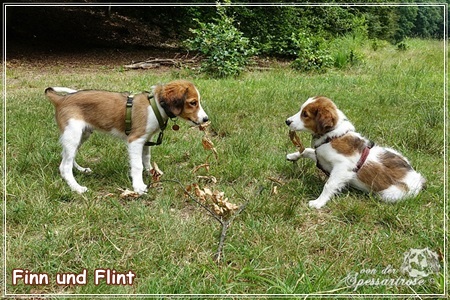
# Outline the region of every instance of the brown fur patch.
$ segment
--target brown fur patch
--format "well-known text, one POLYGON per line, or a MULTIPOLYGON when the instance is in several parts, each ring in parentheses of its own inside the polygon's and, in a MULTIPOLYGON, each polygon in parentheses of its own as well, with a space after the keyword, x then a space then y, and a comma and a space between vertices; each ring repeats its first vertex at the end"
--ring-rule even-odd
POLYGON ((408 171, 412 169, 412 168, 406 160, 402 157, 394 153, 389 151, 385 151, 381 157, 380 156, 381 163, 387 166, 388 166, 392 169, 397 170, 404 170, 408 171))
POLYGON ((334 103, 329 99, 325 97, 320 96, 315 98, 315 101, 305 106, 302 110, 300 117, 305 127, 310 129, 317 134, 324 134, 329 131, 333 129, 338 119, 337 109, 334 103))
POLYGON ((386 189, 392 185, 395 185, 407 192, 408 188, 403 182, 399 181, 404 178, 409 170, 411 170, 411 166, 400 156, 388 151, 385 151, 380 158, 381 163, 373 162, 366 162, 358 172, 357 175, 358 179, 368 186, 375 192, 379 192, 386 189))
POLYGON ((346 156, 350 156, 356 153, 362 153, 366 145, 364 139, 363 139, 352 134, 345 134, 345 135, 331 140, 331 146, 338 152, 346 156))
POLYGON ((56 117, 60 130, 63 131, 70 118, 83 120, 90 124, 94 127, 101 130, 108 131, 115 129, 121 131, 125 131, 125 124, 124 120, 126 103, 126 94, 102 91, 82 91, 65 96, 55 105, 56 111, 56 117))

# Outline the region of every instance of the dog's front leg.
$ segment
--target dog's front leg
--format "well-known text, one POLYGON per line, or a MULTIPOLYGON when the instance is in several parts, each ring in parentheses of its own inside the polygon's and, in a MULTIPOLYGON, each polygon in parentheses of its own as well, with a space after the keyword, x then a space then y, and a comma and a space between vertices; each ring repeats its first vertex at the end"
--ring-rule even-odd
POLYGON ((130 161, 131 175, 133 187, 134 191, 139 194, 143 194, 147 191, 147 187, 143 181, 143 174, 142 176, 143 168, 143 161, 142 161, 144 142, 145 144, 145 137, 143 140, 142 138, 131 142, 128 145, 128 149, 130 161))
POLYGON ((320 196, 315 200, 309 202, 309 207, 319 209, 325 205, 328 201, 344 187, 351 178, 353 172, 347 171, 342 171, 341 166, 336 166, 331 172, 329 178, 326 183, 320 196))
POLYGON ((150 146, 145 146, 144 144, 142 155, 142 161, 144 168, 145 171, 148 172, 152 169, 151 162, 150 146))
POLYGON ((298 152, 291 153, 286 156, 286 159, 290 161, 296 161, 301 158, 307 158, 312 159, 315 163, 316 161, 316 154, 314 149, 310 148, 306 148, 302 153, 298 152))
POLYGON ((294 162, 298 160, 301 156, 300 152, 295 152, 293 153, 287 154, 286 158, 288 161, 292 161, 294 162))

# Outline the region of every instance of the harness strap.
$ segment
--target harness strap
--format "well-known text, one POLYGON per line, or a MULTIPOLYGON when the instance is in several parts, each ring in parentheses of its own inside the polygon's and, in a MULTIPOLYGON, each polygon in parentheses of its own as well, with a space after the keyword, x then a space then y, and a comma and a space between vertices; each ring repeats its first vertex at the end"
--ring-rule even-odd
POLYGON ((129 96, 131 95, 127 96, 126 110, 125 123, 125 134, 128 135, 130 134, 132 127, 131 119, 133 102, 133 96, 129 96))
POLYGON ((329 177, 330 175, 330 173, 323 168, 318 159, 316 161, 316 167, 322 171, 325 175, 329 177))
POLYGON ((164 122, 162 117, 160 113, 153 95, 149 95, 148 98, 149 101, 155 115, 158 121, 160 129, 160 133, 159 134, 156 142, 148 141, 143 145, 148 146, 154 146, 159 145, 163 142, 162 141, 164 135, 164 131, 167 126, 168 119, 164 122))
MULTIPOLYGON (((164 133, 163 133, 167 125, 168 120, 164 121, 160 113, 153 95, 149 94, 148 100, 157 119, 160 128, 160 132, 156 142, 148 141, 143 145, 147 146, 151 146, 160 145, 162 142, 164 133)), ((127 96, 126 110, 125 123, 125 134, 128 135, 131 133, 132 127, 132 112, 133 100, 133 96, 127 96)))

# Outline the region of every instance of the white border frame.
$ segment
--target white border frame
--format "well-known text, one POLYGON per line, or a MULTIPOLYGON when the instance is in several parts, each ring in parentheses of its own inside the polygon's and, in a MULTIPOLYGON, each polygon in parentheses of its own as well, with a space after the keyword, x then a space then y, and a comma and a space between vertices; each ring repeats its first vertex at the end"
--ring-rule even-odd
POLYGON ((444 31, 443 35, 444 63, 444 145, 444 210, 443 214, 444 220, 444 257, 443 261, 444 275, 444 294, 438 294, 338 294, 332 294, 328 292, 308 294, 7 294, 6 251, 7 240, 6 235, 6 203, 7 199, 6 182, 7 171, 6 158, 6 98, 7 94, 6 85, 6 50, 7 46, 6 31, 6 11, 7 7, 24 6, 92 6, 90 7, 146 6, 216 6, 216 3, 200 4, 195 3, 177 4, 149 3, 145 4, 137 3, 75 3, 63 3, 3 3, 3 65, 3 100, 2 104, 3 132, 3 161, 2 171, 3 189, 3 203, 2 207, 3 219, 3 245, 2 276, 3 281, 2 296, 7 297, 58 297, 71 298, 78 297, 82 298, 93 297, 103 298, 132 297, 143 297, 160 298, 164 297, 187 298, 201 297, 208 298, 229 298, 233 297, 244 298, 253 298, 264 297, 268 298, 311 297, 349 297, 353 298, 376 297, 391 297, 395 298, 408 297, 437 297, 441 298, 445 297, 448 292, 448 285, 447 242, 448 244, 447 219, 448 214, 447 207, 447 174, 447 124, 448 77, 447 72, 448 68, 447 53, 448 29, 447 25, 448 17, 448 8, 446 3, 382 3, 354 4, 338 3, 328 4, 326 3, 318 4, 311 3, 305 4, 266 3, 246 4, 232 3, 231 6, 334 6, 436 6, 444 8, 444 31))

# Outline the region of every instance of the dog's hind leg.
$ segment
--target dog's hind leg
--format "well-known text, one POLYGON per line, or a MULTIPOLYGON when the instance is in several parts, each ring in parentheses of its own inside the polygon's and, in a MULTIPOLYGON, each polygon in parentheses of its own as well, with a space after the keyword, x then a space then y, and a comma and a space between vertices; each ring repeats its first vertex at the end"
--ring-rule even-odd
POLYGON ((66 181, 70 188, 74 191, 81 194, 87 191, 87 188, 78 184, 73 175, 72 167, 75 163, 75 158, 77 150, 81 141, 85 124, 83 121, 76 120, 70 119, 65 129, 61 136, 60 141, 62 145, 63 149, 62 156, 62 160, 59 168, 61 175, 66 181))
MULTIPOLYGON (((90 136, 93 132, 93 130, 88 128, 83 131, 81 139, 77 149, 77 152, 81 146, 90 136)), ((73 166, 79 171, 83 173, 90 173, 93 171, 89 168, 85 168, 77 164, 77 163, 74 158, 73 166)))
POLYGON ((319 209, 323 206, 348 183, 353 176, 353 172, 351 171, 345 170, 345 166, 340 166, 338 165, 332 170, 328 180, 326 182, 322 192, 319 197, 315 200, 309 202, 309 206, 314 208, 319 209))
POLYGON ((393 203, 408 197, 413 197, 417 196, 420 191, 424 188, 426 181, 422 176, 422 175, 418 173, 411 169, 402 181, 397 182, 386 189, 379 192, 380 196, 386 202, 393 203))

